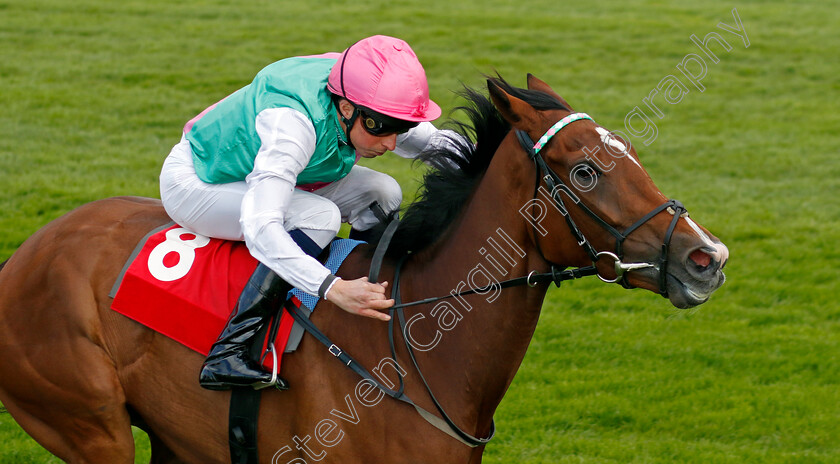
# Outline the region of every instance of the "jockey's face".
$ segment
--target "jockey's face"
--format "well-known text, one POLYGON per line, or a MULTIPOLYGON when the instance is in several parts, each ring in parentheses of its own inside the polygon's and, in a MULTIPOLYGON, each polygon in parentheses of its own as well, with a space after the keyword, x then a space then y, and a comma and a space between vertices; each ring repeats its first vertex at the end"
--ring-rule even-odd
MULTIPOLYGON (((374 158, 383 154, 387 151, 395 150, 397 133, 393 133, 381 136, 371 135, 362 125, 362 118, 356 118, 350 133, 350 140, 355 148, 358 155, 365 158, 374 158)), ((340 111, 348 118, 351 116, 355 108, 351 103, 346 100, 341 100, 339 107, 340 111)))
POLYGON ((397 134, 391 134, 383 136, 375 136, 368 133, 362 126, 361 120, 357 118, 350 133, 351 141, 356 150, 357 154, 365 158, 374 158, 383 154, 387 151, 395 149, 397 134))

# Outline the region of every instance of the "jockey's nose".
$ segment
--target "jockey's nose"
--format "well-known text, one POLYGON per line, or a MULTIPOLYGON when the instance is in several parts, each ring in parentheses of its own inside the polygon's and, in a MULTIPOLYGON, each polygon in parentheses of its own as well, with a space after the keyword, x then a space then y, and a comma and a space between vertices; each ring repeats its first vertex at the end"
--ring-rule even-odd
POLYGON ((383 137, 383 143, 385 147, 387 150, 392 151, 394 150, 396 146, 396 142, 397 134, 390 134, 388 135, 383 137))

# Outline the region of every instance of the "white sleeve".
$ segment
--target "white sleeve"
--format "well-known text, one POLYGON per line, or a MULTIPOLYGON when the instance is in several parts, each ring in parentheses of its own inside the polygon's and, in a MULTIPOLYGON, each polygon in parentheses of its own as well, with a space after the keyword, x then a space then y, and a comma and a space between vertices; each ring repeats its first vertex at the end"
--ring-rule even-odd
POLYGON ((457 145, 452 141, 456 139, 460 143, 466 142, 466 139, 455 131, 437 129, 431 122, 422 122, 407 132, 403 134, 398 135, 395 148, 394 153, 403 158, 414 158, 425 149, 434 147, 443 148, 448 147, 457 152, 457 145))
POLYGON ((254 170, 245 178, 248 188, 243 199, 240 220, 246 245, 253 256, 290 284, 310 294, 317 295, 320 286, 330 275, 330 271, 313 258, 303 252, 288 234, 285 219, 287 210, 295 188, 297 177, 307 165, 315 149, 316 137, 314 126, 304 114, 289 108, 275 108, 262 111, 256 116, 256 130, 262 143, 255 159, 254 170))

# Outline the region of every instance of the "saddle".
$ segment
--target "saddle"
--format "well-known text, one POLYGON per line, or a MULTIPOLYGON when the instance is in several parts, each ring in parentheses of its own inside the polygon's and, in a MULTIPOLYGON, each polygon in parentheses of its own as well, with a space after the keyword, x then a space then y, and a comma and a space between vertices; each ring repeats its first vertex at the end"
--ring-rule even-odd
MULTIPOLYGON (((170 222, 151 231, 141 240, 127 261, 111 291, 112 309, 206 356, 225 325, 245 285, 258 263, 249 253, 244 243, 206 238, 170 222)), ((297 348, 305 330, 285 311, 278 311, 278 315, 266 328, 262 345, 253 347, 254 359, 259 361, 267 371, 279 371, 282 364, 282 354, 292 352, 297 348), (266 349, 271 344, 277 347, 276 356, 267 355, 266 349)), ((327 268, 335 272, 353 249, 363 242, 346 239, 335 239, 320 257, 327 268)), ((307 317, 318 302, 318 298, 294 288, 287 298, 307 317)))

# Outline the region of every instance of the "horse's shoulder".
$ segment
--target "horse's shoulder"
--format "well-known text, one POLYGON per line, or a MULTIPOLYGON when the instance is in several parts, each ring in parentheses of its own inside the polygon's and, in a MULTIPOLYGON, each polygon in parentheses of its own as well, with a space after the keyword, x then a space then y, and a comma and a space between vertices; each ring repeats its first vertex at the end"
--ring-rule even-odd
POLYGON ((370 245, 363 243, 354 248, 340 266, 336 275, 345 279, 355 279, 368 275, 371 261, 374 250, 370 245))
MULTIPOLYGON (((339 269, 336 275, 345 279, 354 279, 362 277, 369 276, 373 258, 376 247, 365 244, 361 244, 354 249, 348 256, 339 269)), ((393 279, 394 269, 399 257, 386 254, 378 269, 378 277, 376 280, 380 282, 386 281, 391 282, 393 279)))

